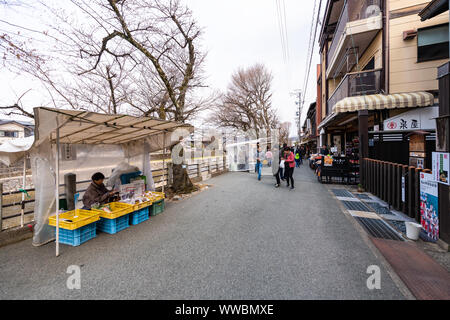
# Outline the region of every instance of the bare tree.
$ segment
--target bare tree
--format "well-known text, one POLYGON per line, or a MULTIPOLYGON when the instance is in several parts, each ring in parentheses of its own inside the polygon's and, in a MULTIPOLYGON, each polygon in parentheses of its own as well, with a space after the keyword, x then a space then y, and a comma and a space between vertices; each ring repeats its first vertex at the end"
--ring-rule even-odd
POLYGON ((278 119, 275 111, 272 106, 272 98, 271 85, 273 77, 264 65, 257 64, 246 69, 240 69, 232 75, 231 83, 228 87, 227 92, 222 96, 221 103, 218 104, 214 113, 211 118, 213 122, 220 126, 232 128, 245 131, 251 130, 255 130, 258 139, 262 129, 267 136, 270 136, 270 132, 277 127, 278 119))
MULTIPOLYGON (((161 86, 165 90, 156 90, 156 99, 144 113, 158 113, 160 118, 166 119, 168 112, 172 113, 175 121, 186 121, 186 110, 193 114, 197 108, 187 109, 186 100, 190 91, 194 88, 201 86, 201 78, 196 76, 201 72, 204 56, 197 46, 201 32, 190 10, 181 4, 179 0, 155 1, 130 0, 126 1, 112 0, 106 2, 98 0, 88 3, 82 1, 71 0, 74 4, 89 12, 94 4, 99 10, 95 10, 95 17, 100 29, 104 34, 97 48, 87 47, 80 51, 85 58, 93 64, 79 75, 92 72, 97 69, 106 56, 110 56, 116 59, 139 54, 151 64, 161 86)), ((192 191, 194 187, 188 176, 186 169, 181 170, 181 165, 174 164, 174 183, 176 192, 192 191), (175 180, 184 182, 175 184, 175 180)))
POLYGON ((292 126, 291 122, 284 122, 280 124, 279 129, 279 134, 280 144, 285 144, 283 143, 289 144, 289 139, 291 127, 292 126))

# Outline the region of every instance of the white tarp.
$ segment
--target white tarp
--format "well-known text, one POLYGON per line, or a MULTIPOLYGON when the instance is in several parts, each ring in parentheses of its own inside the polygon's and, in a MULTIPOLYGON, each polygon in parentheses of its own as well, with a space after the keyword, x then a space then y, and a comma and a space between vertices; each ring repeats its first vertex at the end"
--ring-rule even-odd
POLYGON ((26 152, 30 149, 34 142, 34 136, 29 136, 31 137, 13 139, 6 141, 0 145, 0 161, 7 166, 9 166, 23 157, 26 152))

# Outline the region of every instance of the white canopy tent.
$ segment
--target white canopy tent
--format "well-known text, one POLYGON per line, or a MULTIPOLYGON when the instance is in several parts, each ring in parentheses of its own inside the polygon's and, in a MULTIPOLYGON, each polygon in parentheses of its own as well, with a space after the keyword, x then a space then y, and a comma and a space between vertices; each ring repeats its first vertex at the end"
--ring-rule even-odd
MULTIPOLYGON (((195 130, 191 125, 171 121, 167 121, 146 117, 135 117, 127 115, 117 115, 103 114, 86 111, 57 109, 41 107, 34 109, 35 121, 35 139, 33 145, 27 150, 18 150, 14 152, 0 152, 0 159, 6 159, 17 160, 18 152, 29 152, 31 156, 31 163, 35 188, 35 207, 34 211, 36 223, 33 240, 33 245, 40 245, 48 242, 55 237, 53 231, 48 225, 48 217, 53 214, 59 212, 59 200, 61 180, 60 172, 75 173, 78 177, 90 177, 91 174, 104 168, 112 168, 125 161, 140 168, 143 174, 147 176, 147 185, 154 185, 151 173, 150 162, 150 152, 159 151, 179 143, 181 137, 187 137, 195 130)), ((56 255, 59 256, 59 228, 56 227, 56 255)), ((57 214, 57 224, 59 224, 59 219, 57 214)))

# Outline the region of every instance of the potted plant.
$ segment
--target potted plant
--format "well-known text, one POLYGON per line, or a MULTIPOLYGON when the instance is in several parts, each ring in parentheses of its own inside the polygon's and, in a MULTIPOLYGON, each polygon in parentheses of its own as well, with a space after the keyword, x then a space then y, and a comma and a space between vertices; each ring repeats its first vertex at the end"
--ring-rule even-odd
POLYGON ((358 184, 357 189, 358 193, 360 193, 364 192, 364 189, 362 185, 360 184, 358 184))

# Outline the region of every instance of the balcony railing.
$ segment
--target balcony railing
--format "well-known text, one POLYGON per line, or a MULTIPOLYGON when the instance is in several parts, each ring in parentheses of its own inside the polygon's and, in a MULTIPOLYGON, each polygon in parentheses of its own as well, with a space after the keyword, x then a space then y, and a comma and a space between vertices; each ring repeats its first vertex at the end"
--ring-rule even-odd
POLYGON ((338 46, 339 41, 346 27, 347 23, 355 21, 360 20, 366 19, 377 15, 381 11, 374 8, 381 8, 381 0, 347 0, 342 10, 340 18, 336 29, 334 35, 328 54, 328 61, 331 61, 335 53, 338 46))
POLYGON ((366 95, 375 94, 381 93, 381 69, 376 70, 353 73, 348 73, 342 80, 332 95, 328 100, 327 105, 327 115, 331 113, 336 103, 345 98, 349 97, 366 95))

